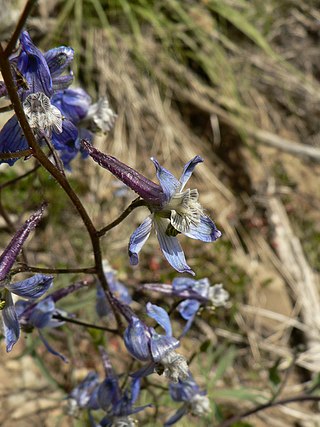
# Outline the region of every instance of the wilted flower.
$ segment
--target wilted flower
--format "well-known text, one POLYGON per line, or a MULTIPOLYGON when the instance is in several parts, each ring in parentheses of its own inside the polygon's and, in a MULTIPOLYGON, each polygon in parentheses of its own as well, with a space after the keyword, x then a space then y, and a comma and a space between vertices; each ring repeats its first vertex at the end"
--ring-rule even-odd
POLYGON ((129 321, 129 325, 124 334, 124 340, 126 347, 132 356, 141 361, 150 363, 148 365, 132 375, 136 378, 149 375, 155 371, 160 375, 163 374, 172 382, 176 382, 180 379, 185 379, 188 375, 189 369, 186 361, 184 357, 174 351, 179 345, 179 341, 172 336, 172 330, 169 317, 166 311, 160 307, 147 302, 146 309, 148 316, 152 318, 165 330, 166 334, 162 335, 156 332, 154 328, 148 326, 143 322, 133 313, 128 312, 126 316, 129 321))
POLYGON ((179 380, 178 383, 169 385, 169 392, 172 399, 177 402, 185 402, 183 406, 169 419, 165 422, 164 426, 170 426, 174 424, 178 421, 185 415, 189 413, 192 415, 201 417, 208 415, 211 411, 210 404, 209 400, 204 391, 201 391, 199 387, 194 380, 190 372, 189 375, 185 380, 179 380))
POLYGON ((23 225, 14 235, 12 239, 0 257, 0 308, 2 315, 7 352, 11 351, 12 347, 17 341, 20 335, 20 328, 11 293, 13 293, 27 299, 36 299, 43 295, 52 284, 52 276, 37 275, 22 281, 14 283, 10 283, 10 271, 21 250, 24 243, 30 233, 38 224, 43 216, 45 205, 42 205, 23 225))
POLYGON ((172 285, 164 284, 144 284, 142 288, 185 299, 177 306, 177 309, 181 315, 187 322, 183 331, 182 335, 185 335, 190 328, 197 313, 197 312, 202 304, 209 305, 216 307, 225 306, 229 298, 229 293, 224 289, 222 284, 216 284, 212 286, 207 278, 202 279, 197 281, 191 278, 183 277, 179 277, 172 280, 172 285))
POLYGON ((187 163, 179 180, 159 164, 157 160, 153 159, 160 185, 154 183, 133 169, 113 157, 100 152, 85 141, 82 142, 83 147, 98 164, 107 169, 144 199, 151 213, 135 231, 130 238, 129 249, 130 262, 134 265, 138 263, 138 255, 149 236, 153 225, 154 225, 161 249, 164 255, 173 268, 180 272, 194 273, 186 262, 184 253, 176 236, 180 233, 192 238, 206 242, 211 242, 220 237, 221 233, 210 218, 204 214, 203 209, 198 200, 198 191, 184 188, 196 165, 204 160, 198 155, 187 163))

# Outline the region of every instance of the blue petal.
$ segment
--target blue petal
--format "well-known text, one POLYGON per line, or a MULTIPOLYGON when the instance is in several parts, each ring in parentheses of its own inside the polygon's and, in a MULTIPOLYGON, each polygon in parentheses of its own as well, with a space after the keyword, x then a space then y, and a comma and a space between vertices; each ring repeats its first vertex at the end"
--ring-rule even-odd
POLYGON ((168 236, 166 233, 167 226, 169 225, 169 220, 164 219, 155 217, 154 222, 159 243, 162 251, 165 257, 172 267, 181 273, 185 272, 189 273, 193 275, 195 274, 192 270, 187 264, 185 258, 184 253, 179 243, 177 238, 172 236, 168 236))
POLYGON ((108 315, 113 312, 106 298, 105 293, 101 285, 97 284, 96 295, 96 310, 99 317, 103 317, 108 315))
POLYGON ((154 164, 156 169, 157 177, 164 193, 165 193, 167 200, 167 201, 172 197, 175 192, 179 190, 181 186, 180 181, 177 180, 167 169, 163 168, 155 158, 151 158, 151 159, 154 164))
POLYGON ((107 412, 111 404, 115 405, 121 397, 121 393, 119 388, 117 379, 115 378, 106 378, 100 385, 98 389, 98 400, 100 408, 101 408, 107 412))
POLYGON ((113 272, 109 272, 105 274, 105 275, 110 288, 110 289, 115 297, 121 301, 126 304, 130 304, 132 301, 131 295, 125 285, 120 282, 116 279, 115 275, 113 272))
POLYGON ((199 156, 195 156, 194 158, 187 163, 184 167, 183 173, 182 174, 179 180, 181 184, 180 192, 181 191, 182 191, 185 185, 191 176, 196 165, 199 163, 203 162, 203 159, 199 156))
POLYGON ((28 320, 28 324, 29 323, 35 327, 40 329, 44 328, 48 326, 52 319, 52 316, 55 311, 55 305, 53 300, 51 297, 47 297, 49 298, 46 298, 42 301, 38 303, 32 311, 28 320))
POLYGON ((180 340, 183 336, 184 337, 191 327, 195 317, 195 315, 191 317, 190 317, 186 323, 180 336, 179 337, 180 340))
POLYGON ((41 330, 38 330, 39 334, 40 337, 47 350, 52 354, 60 358, 63 362, 68 363, 68 361, 66 357, 62 354, 52 348, 46 339, 40 331, 41 330))
POLYGON ((22 51, 19 57, 17 67, 28 83, 29 88, 27 91, 23 90, 23 101, 29 93, 44 92, 49 98, 52 94, 52 81, 48 65, 43 55, 39 49, 35 47, 28 33, 25 30, 20 37, 22 51))
POLYGON ((74 79, 74 78, 72 73, 69 74, 53 78, 53 83, 52 81, 53 89, 54 91, 58 91, 66 89, 71 85, 74 79))
POLYGON ((59 46, 61 47, 54 48, 48 51, 44 55, 45 59, 49 68, 52 78, 59 76, 68 66, 73 60, 74 56, 74 51, 71 47, 59 46))
POLYGON ((4 333, 6 344, 6 352, 10 352, 15 343, 18 341, 20 334, 20 329, 18 319, 15 310, 11 294, 8 290, 4 289, 5 306, 2 311, 3 324, 4 328, 4 333))
POLYGON ((136 371, 132 374, 130 375, 135 379, 139 379, 147 376, 150 375, 155 372, 155 364, 152 360, 152 362, 138 370, 139 371, 136 371))
POLYGON ((177 292, 192 289, 194 284, 196 283, 196 280, 195 280, 191 278, 181 277, 176 277, 172 282, 172 286, 173 290, 177 292))
POLYGON ((131 386, 131 403, 134 404, 136 400, 137 400, 139 396, 140 390, 141 381, 139 377, 136 377, 132 379, 131 386))
POLYGON ((149 348, 149 344, 151 338, 149 330, 145 324, 137 318, 133 317, 128 327, 125 331, 124 336, 124 341, 127 349, 133 357, 137 359, 142 361, 146 361, 151 360, 151 356, 149 348))
POLYGON ((41 274, 36 274, 30 278, 8 285, 7 288, 13 293, 21 297, 24 297, 28 299, 36 299, 40 297, 49 289, 53 282, 53 276, 48 276, 41 274))
POLYGON ((172 416, 164 423, 164 427, 170 426, 174 424, 182 418, 187 412, 187 407, 188 406, 184 405, 182 407, 178 409, 176 413, 172 416))
POLYGON ((172 336, 172 330, 169 316, 167 312, 162 308, 156 305, 151 304, 149 301, 146 306, 146 311, 149 317, 153 318, 165 331, 167 336, 172 336))
POLYGON ((87 115, 89 107, 91 103, 91 98, 81 87, 76 89, 67 89, 63 91, 60 91, 54 94, 51 99, 51 103, 57 107, 61 111, 63 115, 76 124, 87 115))
POLYGON ((194 317, 198 310, 200 306, 200 302, 196 300, 192 299, 188 299, 186 300, 181 302, 177 307, 177 309, 181 315, 185 320, 189 320, 189 319, 194 317))
POLYGON ((154 330, 150 344, 150 347, 153 360, 157 363, 160 362, 165 355, 178 347, 179 347, 179 342, 178 340, 171 336, 165 336, 157 334, 154 330))
MULTIPOLYGON (((25 137, 19 124, 16 115, 9 119, 3 127, 0 133, 0 153, 4 153, 17 152, 28 149, 29 146, 25 137)), ((0 160, 0 163, 7 163, 12 166, 19 158, 14 158, 16 159, 0 160)))
POLYGON ((222 234, 216 227, 214 223, 208 216, 202 215, 200 218, 200 223, 195 226, 191 222, 190 227, 188 232, 184 232, 183 234, 189 237, 194 239, 199 240, 206 242, 212 242, 218 239, 222 234))
MULTIPOLYGON (((76 387, 71 392, 68 397, 75 400, 77 404, 80 408, 87 408, 94 390, 98 388, 99 380, 97 373, 90 371, 87 375, 83 381, 76 387)), ((93 409, 98 409, 98 405, 96 408, 90 408, 93 409)))
POLYGON ((193 396, 197 394, 201 394, 202 395, 206 393, 202 392, 201 392, 199 387, 193 378, 192 374, 189 371, 189 375, 187 379, 183 381, 179 380, 179 382, 177 383, 170 383, 169 386, 169 392, 171 397, 174 401, 181 402, 181 401, 188 402, 192 399, 193 396))
POLYGON ((52 143, 55 148, 59 150, 66 150, 72 152, 75 150, 78 152, 80 150, 80 146, 76 146, 76 142, 78 135, 78 131, 76 127, 70 120, 64 119, 62 123, 62 133, 57 133, 53 132, 52 137, 52 143))
POLYGON ((130 260, 130 265, 137 265, 139 260, 138 255, 149 236, 151 231, 152 225, 152 216, 148 216, 143 222, 133 233, 130 238, 129 243, 128 249, 130 260))

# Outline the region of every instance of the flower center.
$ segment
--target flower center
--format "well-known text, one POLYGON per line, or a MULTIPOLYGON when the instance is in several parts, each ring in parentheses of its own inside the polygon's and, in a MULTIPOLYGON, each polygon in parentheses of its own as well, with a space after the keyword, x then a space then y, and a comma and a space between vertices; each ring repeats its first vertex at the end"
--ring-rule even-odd
POLYGON ((23 104, 23 108, 26 116, 28 120, 30 126, 35 133, 41 135, 43 132, 46 136, 51 137, 52 130, 56 133, 62 133, 62 115, 59 109, 52 105, 49 98, 45 94, 41 92, 37 92, 29 95, 26 99, 23 104))
POLYGON ((189 189, 181 193, 175 193, 163 210, 170 210, 170 224, 166 232, 170 235, 174 235, 179 234, 176 232, 184 233, 189 231, 191 225, 197 226, 200 222, 201 215, 203 215, 203 211, 202 207, 198 201, 199 194, 197 189, 191 190, 189 189), (174 230, 176 231, 174 234, 174 230))

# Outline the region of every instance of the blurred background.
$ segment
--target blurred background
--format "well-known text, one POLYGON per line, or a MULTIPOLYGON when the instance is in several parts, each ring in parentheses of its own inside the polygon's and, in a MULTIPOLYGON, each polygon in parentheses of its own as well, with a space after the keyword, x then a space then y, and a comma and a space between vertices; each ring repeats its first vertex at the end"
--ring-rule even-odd
MULTIPOLYGON (((67 45, 74 47, 74 87, 82 86, 94 100, 106 95, 118 116, 114 129, 107 135, 97 135, 94 144, 156 181, 154 168, 149 159, 152 155, 179 177, 184 164, 198 153, 206 160, 195 171, 190 186, 199 189, 201 203, 224 234, 214 245, 181 239, 189 265, 197 272, 197 279, 208 277, 211 283, 222 283, 231 296, 227 307, 199 313, 193 328, 182 343, 182 353, 192 360, 191 369, 211 400, 213 414, 207 419, 186 418, 176 425, 218 425, 227 417, 265 402, 316 390, 320 383, 320 300, 319 295, 320 249, 320 125, 320 6, 319 1, 275 0, 109 0, 43 0, 38 2, 26 25, 35 44, 44 51, 56 46, 67 45)), ((98 352, 92 349, 92 340, 96 345, 107 342, 104 334, 70 325, 59 331, 53 331, 51 339, 71 360, 66 366, 47 353, 36 337, 29 335, 7 356, 1 343, 0 399, 5 403, 0 418, 3 427, 47 426, 86 426, 85 419, 68 417, 61 401, 90 368, 101 370, 98 352)), ((48 216, 25 247, 29 264, 46 267, 76 267, 93 265, 90 242, 81 222, 56 182, 40 169, 12 187, 0 189, 0 217, 1 249, 5 247, 15 226, 44 198, 49 202, 48 216)), ((177 275, 164 260, 154 235, 143 248, 138 268, 129 267, 127 248, 129 236, 147 214, 141 207, 103 239, 104 254, 141 307, 148 301, 163 302, 163 297, 142 292, 138 284, 145 282, 169 283, 177 275)), ((90 160, 76 159, 73 163, 69 178, 99 229, 115 218, 136 196, 90 160)), ((317 427, 320 423, 317 404, 306 402, 275 407, 232 425, 236 426, 317 427)), ((152 397, 145 392, 142 403, 149 403, 151 398, 160 405, 158 411, 138 414, 142 426, 159 426, 177 407, 160 387, 152 397)), ((77 312, 82 319, 96 321, 94 310, 95 293, 81 292, 62 303, 68 311, 77 312)), ((19 161, 14 168, 0 166, 0 185, 35 166, 32 159, 27 162, 19 161)), ((108 338, 108 349, 115 352, 119 369, 126 366, 128 358, 119 339, 108 338)), ((24 1, 11 1, 4 5, 12 14, 23 9, 24 1)), ((57 277, 56 287, 64 286, 80 277, 70 275, 57 277)), ((150 383, 167 384, 156 377, 150 377, 150 383)), ((172 317, 179 329, 179 316, 172 317)), ((2 124, 9 117, 1 115, 2 124)))

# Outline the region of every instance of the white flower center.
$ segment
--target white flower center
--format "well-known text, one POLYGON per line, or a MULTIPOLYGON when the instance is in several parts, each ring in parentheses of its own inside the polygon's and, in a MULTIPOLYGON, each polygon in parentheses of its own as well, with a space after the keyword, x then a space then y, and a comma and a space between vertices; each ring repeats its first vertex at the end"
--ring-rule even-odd
POLYGON ((178 354, 173 350, 166 353, 161 359, 161 364, 164 368, 164 376, 168 378, 172 383, 177 383, 179 379, 183 381, 187 379, 189 374, 189 370, 188 365, 184 357, 178 354))
POLYGON ((211 300, 212 304, 216 307, 224 306, 229 298, 229 293, 223 288, 223 284, 217 284, 215 285, 210 287, 208 293, 208 299, 211 300))
POLYGON ((23 104, 23 108, 28 121, 31 128, 37 135, 43 133, 50 138, 53 130, 56 133, 62 133, 62 122, 63 118, 61 113, 59 109, 52 105, 49 98, 45 94, 41 92, 36 92, 38 93, 31 94, 27 97, 23 104))
POLYGON ((197 189, 191 190, 189 189, 183 192, 178 192, 173 195, 170 200, 164 208, 165 211, 170 210, 170 222, 174 229, 181 233, 188 232, 191 224, 197 226, 200 222, 201 215, 203 215, 203 209, 198 200, 199 195, 197 189))
POLYGON ((191 398, 190 403, 190 411, 192 415, 202 417, 207 415, 211 412, 210 403, 210 402, 207 396, 199 395, 201 394, 196 394, 191 398))
POLYGON ((98 128, 104 132, 110 131, 114 125, 117 116, 110 107, 107 97, 104 97, 99 99, 97 103, 93 104, 89 107, 88 113, 86 119, 92 119, 95 124, 98 128))
POLYGON ((113 419, 113 421, 112 425, 115 427, 136 427, 134 426, 138 423, 133 418, 127 417, 123 416, 125 417, 117 417, 113 419))

